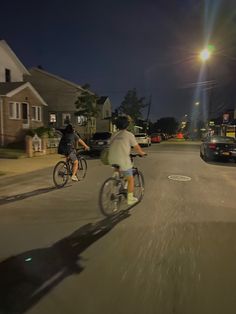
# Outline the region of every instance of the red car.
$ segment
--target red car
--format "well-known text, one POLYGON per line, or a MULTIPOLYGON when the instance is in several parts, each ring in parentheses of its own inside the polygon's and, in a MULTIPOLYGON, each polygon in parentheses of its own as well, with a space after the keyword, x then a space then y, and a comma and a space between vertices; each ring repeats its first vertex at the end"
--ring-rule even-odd
POLYGON ((158 133, 154 133, 150 135, 151 139, 151 143, 160 143, 162 139, 161 136, 162 135, 158 133))

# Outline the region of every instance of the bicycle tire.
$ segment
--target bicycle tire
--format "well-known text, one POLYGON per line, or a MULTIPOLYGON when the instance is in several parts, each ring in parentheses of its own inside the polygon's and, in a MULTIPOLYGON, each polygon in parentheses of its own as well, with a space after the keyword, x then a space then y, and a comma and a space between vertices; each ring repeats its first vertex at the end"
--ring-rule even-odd
POLYGON ((116 194, 121 189, 123 185, 121 180, 111 177, 107 179, 106 179, 102 185, 99 194, 99 207, 103 215, 109 217, 113 215, 118 213, 120 210, 120 204, 122 197, 120 194, 114 195, 114 193, 116 194), (110 204, 110 210, 104 201, 105 199, 110 204), (110 194, 109 193, 108 185, 112 186, 111 187, 110 194), (108 191, 106 191, 107 188, 108 191))
POLYGON ((134 177, 134 196, 138 199, 139 203, 142 199, 144 195, 144 187, 145 189, 144 177, 142 173, 142 172, 137 169, 136 170, 133 175, 134 177))
POLYGON ((84 179, 86 175, 87 171, 87 164, 86 160, 82 157, 79 157, 78 162, 79 169, 78 169, 77 173, 77 177, 79 180, 80 181, 84 179))
POLYGON ((53 172, 53 181, 55 185, 57 188, 61 188, 65 186, 68 181, 69 177, 69 171, 67 163, 64 161, 59 161, 55 166, 53 172), (60 180, 61 182, 58 181, 60 180))

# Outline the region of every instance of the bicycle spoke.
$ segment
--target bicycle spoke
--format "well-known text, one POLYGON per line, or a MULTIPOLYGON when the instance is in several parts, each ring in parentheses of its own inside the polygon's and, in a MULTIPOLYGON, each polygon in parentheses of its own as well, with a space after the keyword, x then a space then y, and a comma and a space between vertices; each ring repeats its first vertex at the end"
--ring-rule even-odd
POLYGON ((63 161, 61 161, 56 164, 56 165, 53 172, 53 179, 55 186, 59 188, 64 186, 67 183, 68 179, 68 169, 66 163, 63 161))

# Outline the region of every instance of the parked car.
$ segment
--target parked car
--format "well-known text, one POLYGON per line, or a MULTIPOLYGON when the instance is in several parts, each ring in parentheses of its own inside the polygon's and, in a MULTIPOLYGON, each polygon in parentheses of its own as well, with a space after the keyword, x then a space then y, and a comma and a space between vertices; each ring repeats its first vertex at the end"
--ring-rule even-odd
POLYGON ((135 134, 135 137, 137 141, 140 146, 150 146, 151 144, 151 138, 145 133, 137 133, 139 134, 135 134))
POLYGON ((233 159, 235 163, 236 161, 236 147, 234 148, 230 151, 232 159, 233 159))
POLYGON ((162 139, 162 137, 160 133, 153 133, 150 135, 151 139, 151 143, 160 143, 162 139))
POLYGON ((207 136, 203 141, 200 147, 200 155, 205 161, 209 161, 220 158, 228 160, 232 158, 232 153, 236 148, 236 141, 234 138, 225 136, 207 136))
POLYGON ((90 150, 91 153, 99 153, 105 148, 109 147, 110 141, 110 140, 112 133, 108 132, 96 132, 92 137, 89 142, 90 150))
POLYGON ((168 140, 168 134, 164 133, 161 133, 161 138, 163 141, 168 140))

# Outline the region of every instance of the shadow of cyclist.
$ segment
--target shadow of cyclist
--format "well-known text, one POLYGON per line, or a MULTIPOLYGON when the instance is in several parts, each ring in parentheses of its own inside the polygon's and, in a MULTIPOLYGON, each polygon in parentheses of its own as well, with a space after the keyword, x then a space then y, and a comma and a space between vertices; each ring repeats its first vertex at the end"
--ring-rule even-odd
POLYGON ((83 226, 67 237, 57 242, 48 248, 40 248, 25 252, 16 256, 13 256, 5 260, 0 263, 0 313, 24 313, 36 303, 45 295, 49 292, 65 278, 73 274, 78 274, 84 269, 80 264, 80 254, 85 250, 93 243, 108 233, 117 224, 130 216, 127 210, 113 216, 113 217, 104 219, 94 224, 90 223, 83 226))

